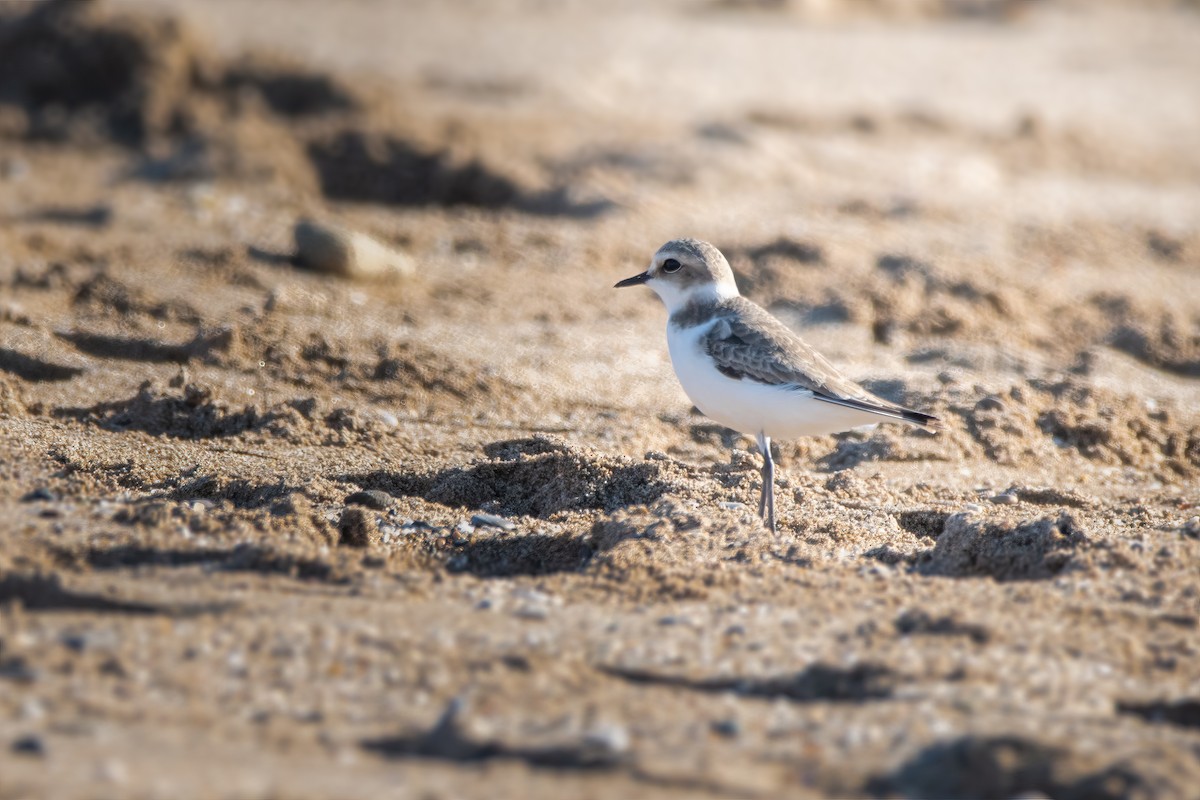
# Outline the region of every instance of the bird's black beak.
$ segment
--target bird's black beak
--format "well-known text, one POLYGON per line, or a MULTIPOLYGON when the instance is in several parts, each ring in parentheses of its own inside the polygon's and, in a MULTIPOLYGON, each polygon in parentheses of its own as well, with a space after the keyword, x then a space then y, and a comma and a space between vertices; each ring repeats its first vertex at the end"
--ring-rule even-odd
POLYGON ((647 271, 620 281, 614 285, 614 288, 619 288, 643 284, 647 282, 650 278, 649 270, 647 271))

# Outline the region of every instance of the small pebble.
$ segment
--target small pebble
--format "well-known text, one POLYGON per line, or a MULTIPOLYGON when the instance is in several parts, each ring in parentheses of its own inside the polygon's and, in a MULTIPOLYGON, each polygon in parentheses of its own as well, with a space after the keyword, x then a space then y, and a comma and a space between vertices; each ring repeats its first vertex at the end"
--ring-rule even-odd
POLYGON ((408 275, 415 271, 412 261, 407 255, 398 252, 365 234, 330 224, 301 220, 295 226, 296 259, 300 264, 313 270, 353 279, 378 279, 408 275))
POLYGON ((1002 493, 989 498, 991 503, 1003 505, 1010 505, 1015 504, 1020 500, 1016 495, 1009 493, 1002 493))
POLYGON ((106 783, 120 784, 126 782, 128 778, 128 771, 124 763, 115 759, 108 759, 97 765, 96 772, 96 776, 99 781, 106 783))
POLYGON ((545 620, 549 615, 549 611, 545 606, 533 603, 518 606, 514 613, 518 618, 530 620, 545 620))
POLYGON ((121 642, 121 637, 117 629, 107 628, 95 628, 73 634, 69 632, 64 635, 61 641, 67 646, 80 652, 84 650, 95 651, 112 651, 117 649, 121 642))
POLYGON ((388 411, 381 411, 376 411, 376 417, 381 424, 388 428, 396 428, 399 424, 399 420, 396 415, 388 411))
POLYGON ((28 684, 36 682, 39 677, 38 671, 31 667, 22 656, 15 656, 0 662, 0 677, 21 684, 28 684))
POLYGON ((971 513, 975 513, 983 511, 983 506, 979 504, 975 503, 968 503, 964 505, 964 511, 971 513))
POLYGON ((11 157, 0 159, 0 178, 7 180, 20 180, 26 177, 30 174, 30 170, 29 163, 23 159, 11 157))
POLYGON ((44 757, 46 754, 46 749, 44 741, 39 737, 35 735, 27 735, 14 740, 11 745, 11 750, 13 753, 36 757, 44 757))
POLYGON ((554 598, 546 593, 529 589, 520 589, 512 593, 512 598, 519 602, 513 613, 519 618, 533 620, 543 620, 549 616, 550 607, 554 602, 554 598))
POLYGON ((740 725, 736 720, 732 719, 716 720, 711 723, 711 728, 714 733, 725 738, 736 738, 740 733, 740 725))
POLYGON ((456 532, 462 536, 467 536, 475 532, 475 525, 466 521, 460 521, 455 528, 456 532))
POLYGON ((343 502, 347 505, 358 505, 377 510, 383 510, 391 506, 394 501, 392 497, 385 492, 378 490, 361 490, 353 493, 347 496, 343 502))
POLYGON ((58 499, 53 492, 44 487, 39 487, 26 494, 21 498, 22 502, 31 502, 40 501, 53 502, 58 499))
POLYGON ((628 752, 631 743, 629 733, 625 727, 618 725, 604 725, 593 729, 584 736, 582 744, 586 748, 610 755, 618 755, 628 752))
POLYGON ((20 706, 19 719, 35 721, 44 718, 46 713, 45 707, 37 698, 27 698, 20 706))
POLYGON ((477 527, 492 527, 507 531, 516 529, 516 524, 502 517, 490 514, 482 513, 473 516, 470 521, 470 525, 477 527))
POLYGON ((733 510, 737 511, 746 509, 748 507, 744 503, 733 501, 724 501, 719 503, 720 507, 727 510, 733 510))

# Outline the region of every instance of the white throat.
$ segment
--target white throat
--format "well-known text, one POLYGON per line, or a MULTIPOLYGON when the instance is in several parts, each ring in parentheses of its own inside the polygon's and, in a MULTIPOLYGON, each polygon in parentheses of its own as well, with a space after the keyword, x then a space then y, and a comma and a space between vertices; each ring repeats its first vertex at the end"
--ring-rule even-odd
POLYGON ((671 282, 652 277, 646 284, 656 292, 665 305, 669 315, 691 303, 710 303, 737 297, 739 293, 737 287, 731 282, 709 282, 682 288, 671 282))

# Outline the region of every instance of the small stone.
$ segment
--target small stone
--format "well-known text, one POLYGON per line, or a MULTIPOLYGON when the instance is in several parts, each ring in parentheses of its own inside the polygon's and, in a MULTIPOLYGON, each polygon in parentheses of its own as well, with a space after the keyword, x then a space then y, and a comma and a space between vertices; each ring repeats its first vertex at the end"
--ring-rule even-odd
POLYGON ((722 509, 738 511, 743 510, 747 508, 746 504, 734 501, 724 501, 719 503, 719 505, 722 509))
POLYGON ((0 660, 0 679, 10 680, 20 684, 30 684, 36 682, 39 677, 38 671, 28 664, 23 656, 14 656, 4 660, 0 660))
POLYGON ((510 531, 516 529, 516 524, 502 517, 490 514, 482 513, 473 516, 470 521, 470 525, 477 527, 494 527, 506 531, 510 531))
POLYGON ((99 781, 106 783, 118 784, 125 783, 128 778, 128 771, 124 763, 115 759, 108 759, 97 765, 96 772, 96 776, 99 781))
POLYGON ((45 717, 46 711, 44 705, 36 698, 31 697, 22 702, 19 713, 19 718, 25 720, 36 721, 45 717))
POLYGON ((301 220, 295 226, 296 259, 301 265, 313 270, 352 279, 381 279, 404 276, 415 271, 409 256, 396 251, 365 234, 330 224, 320 223, 310 220, 301 220))
POLYGON ((360 507, 348 507, 343 511, 338 523, 339 535, 339 545, 358 548, 365 548, 379 541, 380 535, 373 515, 369 514, 360 507))
POLYGON ((883 578, 890 578, 894 573, 893 568, 887 564, 882 562, 877 562, 863 566, 859 571, 859 575, 872 576, 883 578))
POLYGON ((39 487, 24 495, 21 499, 22 502, 33 502, 40 501, 53 502, 58 499, 55 494, 45 487, 39 487))
POLYGON ((716 720, 711 723, 711 728, 714 733, 725 738, 736 738, 740 733, 740 725, 736 720, 732 719, 716 720))
POLYGON ((6 157, 0 160, 0 178, 7 180, 17 181, 27 177, 30 173, 30 169, 28 161, 19 158, 11 157, 6 157))
POLYGON ((964 510, 969 513, 977 513, 983 511, 983 506, 979 504, 975 503, 968 503, 964 505, 964 510))
POLYGON ((1004 505, 1012 505, 1018 503, 1019 499, 1015 494, 1009 493, 1001 493, 989 498, 989 501, 995 504, 1004 505))
POLYGON ((60 643, 76 652, 93 651, 114 651, 120 646, 120 635, 116 630, 108 628, 99 628, 80 631, 72 631, 64 632, 60 637, 60 643))
POLYGON ((587 732, 582 741, 583 748, 591 752, 595 755, 612 756, 618 756, 628 752, 631 743, 628 731, 625 727, 616 724, 599 726, 587 732))
POLYGON ((383 510, 391 506, 394 501, 391 495, 379 490, 361 490, 353 493, 347 496, 343 502, 347 505, 358 505, 377 510, 383 510))
POLYGON ((530 620, 544 620, 550 615, 547 606, 536 603, 526 603, 517 607, 514 613, 518 618, 530 620))
POLYGON ((99 664, 99 671, 101 674, 108 675, 120 678, 125 678, 129 677, 129 672, 124 666, 119 659, 114 656, 109 657, 99 664))
POLYGON ((541 620, 548 617, 552 606, 561 605, 561 600, 544 592, 528 588, 521 588, 514 591, 511 596, 512 600, 517 602, 513 614, 522 619, 541 620))
POLYGON ((475 532, 475 525, 464 520, 459 522, 455 528, 456 532, 462 536, 469 536, 475 532))
POLYGON ((1200 539, 1200 516, 1192 516, 1182 524, 1181 531, 1183 535, 1191 538, 1200 539))
POLYGON ((10 749, 13 753, 33 757, 46 757, 46 747, 42 738, 35 735, 27 735, 18 738, 12 742, 10 749))

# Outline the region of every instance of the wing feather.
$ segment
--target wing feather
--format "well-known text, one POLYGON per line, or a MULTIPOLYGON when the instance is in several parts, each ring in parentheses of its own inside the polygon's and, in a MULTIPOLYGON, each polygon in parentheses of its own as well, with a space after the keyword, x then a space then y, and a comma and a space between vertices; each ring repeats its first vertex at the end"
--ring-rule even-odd
POLYGON ((901 407, 876 396, 843 375, 829 362, 796 334, 759 306, 739 297, 729 302, 729 312, 719 316, 701 340, 701 346, 724 374, 768 384, 808 391, 817 399, 896 419, 927 428, 937 428, 937 418, 901 407))

